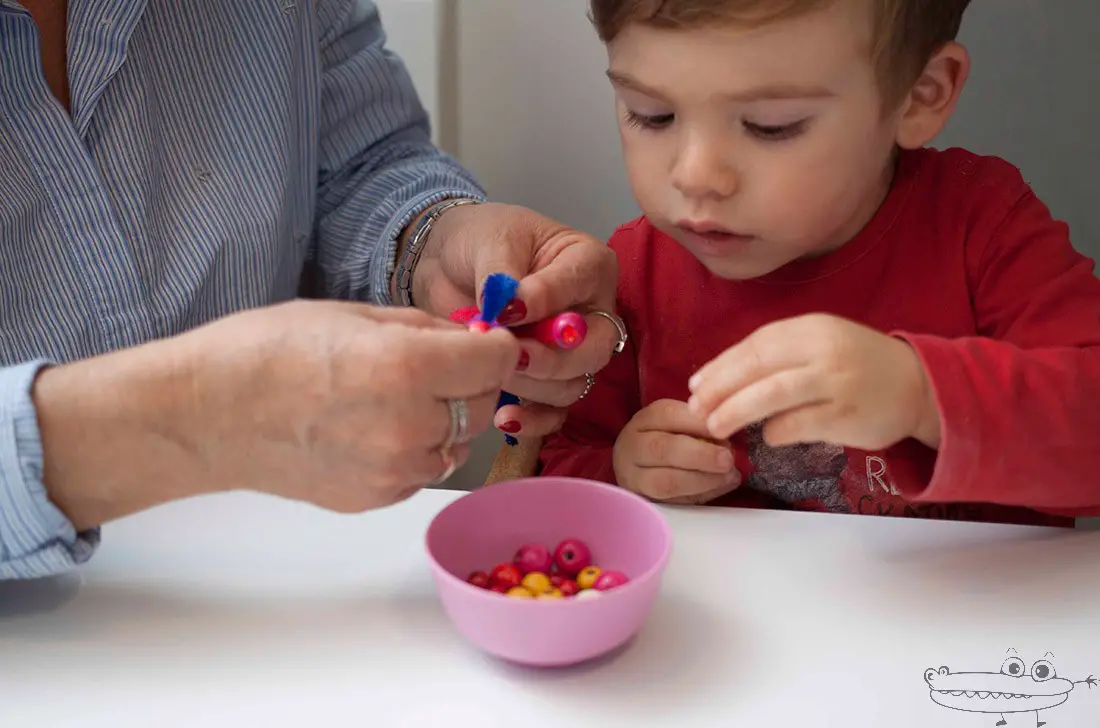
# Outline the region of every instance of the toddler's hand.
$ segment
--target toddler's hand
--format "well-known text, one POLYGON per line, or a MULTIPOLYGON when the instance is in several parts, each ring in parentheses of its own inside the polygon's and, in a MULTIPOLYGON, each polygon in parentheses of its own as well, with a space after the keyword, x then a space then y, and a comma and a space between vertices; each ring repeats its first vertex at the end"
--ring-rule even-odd
POLYGON ((672 400, 658 400, 638 412, 618 436, 614 449, 613 461, 618 485, 654 500, 675 504, 702 504, 727 493, 740 486, 740 476, 734 465, 732 450, 728 443, 711 441, 703 420, 689 412, 686 403, 672 400))
POLYGON ((771 446, 779 446, 807 442, 823 442, 872 451, 885 449, 910 436, 936 449, 940 444, 939 413, 920 359, 906 342, 834 316, 816 314, 780 321, 763 327, 701 368, 689 383, 693 395, 688 403, 693 416, 706 421, 710 437, 722 439, 753 423, 764 421, 764 438, 771 446))

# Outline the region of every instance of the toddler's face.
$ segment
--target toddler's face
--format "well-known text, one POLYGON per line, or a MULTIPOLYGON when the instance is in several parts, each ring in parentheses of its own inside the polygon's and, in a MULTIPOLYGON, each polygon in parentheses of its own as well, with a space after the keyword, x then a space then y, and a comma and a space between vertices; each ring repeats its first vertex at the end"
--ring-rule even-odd
POLYGON ((867 0, 842 0, 819 12, 754 29, 734 28, 671 31, 631 25, 608 45, 609 73, 616 92, 623 151, 630 181, 641 209, 657 227, 679 241, 716 275, 734 280, 762 276, 800 258, 819 255, 844 245, 870 220, 888 190, 900 112, 884 114, 871 56, 872 18, 867 0))

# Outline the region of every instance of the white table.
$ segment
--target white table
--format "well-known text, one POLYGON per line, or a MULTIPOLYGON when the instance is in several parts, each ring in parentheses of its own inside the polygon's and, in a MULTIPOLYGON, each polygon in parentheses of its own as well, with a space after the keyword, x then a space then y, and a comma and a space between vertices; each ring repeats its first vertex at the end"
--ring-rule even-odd
MULTIPOLYGON (((1029 664, 1051 651, 1059 674, 1078 681, 1100 670, 1100 533, 846 516, 709 509, 667 509, 677 542, 662 597, 642 635, 617 657, 582 668, 547 673, 508 666, 481 655, 453 632, 436 601, 421 544, 430 517, 460 493, 427 491, 394 508, 360 516, 340 516, 273 498, 236 494, 203 498, 166 506, 108 527, 98 556, 75 576, 40 583, 0 584, 0 727, 148 728, 478 726, 811 726, 992 728, 1000 716, 950 711, 931 702, 923 670, 947 664, 954 671, 997 671, 1011 647, 1029 664)), ((1051 728, 1100 725, 1100 689, 1077 685, 1065 704, 1041 714, 1051 728)), ((1035 725, 1035 713, 1009 718, 1009 725, 1035 725)))

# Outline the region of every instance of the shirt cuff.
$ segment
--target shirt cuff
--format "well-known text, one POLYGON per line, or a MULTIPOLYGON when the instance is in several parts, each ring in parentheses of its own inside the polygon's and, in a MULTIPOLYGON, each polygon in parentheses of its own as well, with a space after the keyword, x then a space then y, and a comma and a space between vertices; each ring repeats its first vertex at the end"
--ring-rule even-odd
POLYGON ((31 395, 32 386, 39 372, 51 362, 36 360, 0 370, 0 579, 26 579, 46 577, 65 572, 90 559, 99 543, 99 528, 78 534, 70 520, 49 500, 43 481, 43 452, 36 411, 31 395))
POLYGON ((385 230, 382 239, 383 249, 380 254, 374 256, 371 274, 371 302, 377 305, 388 306, 394 305, 391 293, 391 282, 396 266, 396 258, 399 239, 407 227, 418 217, 435 204, 449 198, 471 198, 486 202, 487 198, 483 190, 462 183, 465 179, 456 179, 460 186, 426 192, 416 195, 402 205, 385 230))

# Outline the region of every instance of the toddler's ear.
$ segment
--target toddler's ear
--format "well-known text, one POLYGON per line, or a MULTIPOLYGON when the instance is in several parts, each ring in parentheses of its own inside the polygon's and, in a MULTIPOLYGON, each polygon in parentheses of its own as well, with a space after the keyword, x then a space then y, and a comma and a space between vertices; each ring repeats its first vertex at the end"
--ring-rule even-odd
POLYGON ((905 100, 896 139, 898 146, 907 149, 915 149, 926 145, 942 131, 955 108, 970 71, 970 59, 967 50, 958 42, 949 42, 937 52, 927 64, 905 100))

